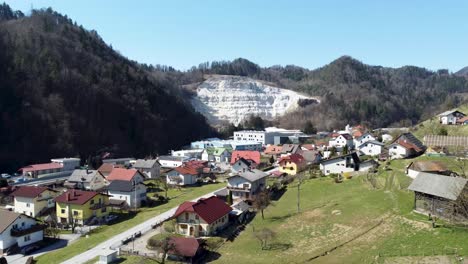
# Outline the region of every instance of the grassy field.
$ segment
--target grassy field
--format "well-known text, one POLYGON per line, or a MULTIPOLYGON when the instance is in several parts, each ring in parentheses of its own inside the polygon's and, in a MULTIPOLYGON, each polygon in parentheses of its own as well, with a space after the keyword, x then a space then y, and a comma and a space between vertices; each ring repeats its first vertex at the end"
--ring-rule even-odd
MULTIPOLYGON (((436 116, 431 119, 423 122, 415 127, 413 132, 415 136, 422 140, 425 135, 437 135, 440 128, 444 127, 447 131, 449 136, 468 136, 468 126, 448 125, 440 125, 438 118, 436 116)), ((468 115, 468 105, 465 105, 456 109, 468 115)))
POLYGON ((184 201, 193 199, 212 191, 216 190, 225 186, 222 182, 217 184, 211 184, 198 187, 193 187, 181 188, 180 190, 174 189, 169 189, 168 196, 171 198, 169 202, 165 204, 151 208, 142 208, 139 213, 125 221, 115 224, 107 226, 103 226, 94 230, 88 238, 81 238, 70 246, 48 253, 37 258, 38 263, 50 264, 51 263, 59 263, 87 250, 94 247, 100 243, 130 228, 178 205, 184 201))
MULTIPOLYGON (((432 228, 427 217, 412 213, 414 194, 406 189, 412 179, 404 175, 404 168, 411 160, 397 160, 391 162, 390 171, 380 171, 377 180, 377 188, 373 187, 364 176, 356 177, 339 184, 335 183, 329 178, 312 179, 305 182, 301 187, 301 213, 296 213, 297 189, 294 182, 280 200, 276 202, 265 211, 265 221, 257 216, 234 242, 226 242, 219 250, 221 257, 214 262, 219 263, 256 263, 372 263, 385 260, 377 256, 419 255, 442 254, 456 250, 461 254, 468 257, 468 230, 444 227, 432 228), (262 250, 259 242, 254 236, 254 231, 266 227, 276 232, 276 238, 270 242, 268 250, 262 250), (326 251, 330 252, 322 256, 326 251)), ((450 159, 442 158, 451 167, 455 167, 450 159)), ((421 157, 417 159, 435 159, 433 158, 421 157)))

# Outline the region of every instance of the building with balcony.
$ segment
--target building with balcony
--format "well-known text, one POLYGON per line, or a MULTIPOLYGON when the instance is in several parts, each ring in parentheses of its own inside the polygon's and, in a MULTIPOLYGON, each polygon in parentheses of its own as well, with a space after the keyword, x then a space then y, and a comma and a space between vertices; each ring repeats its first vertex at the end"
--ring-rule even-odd
POLYGON ((210 197, 205 199, 201 199, 196 202, 185 202, 180 205, 173 216, 176 220, 176 232, 185 236, 200 237, 216 235, 217 232, 225 228, 229 221, 229 214, 233 209, 222 200, 215 196, 210 197))
POLYGON ((228 178, 227 189, 231 191, 234 200, 248 200, 250 201, 255 200, 256 195, 260 192, 264 190, 266 186, 266 179, 268 174, 262 171, 255 169, 243 169, 236 174, 228 178))
POLYGON ((5 210, 0 210, 0 254, 6 253, 8 249, 12 247, 16 247, 21 248, 43 240, 43 231, 46 226, 38 224, 34 218, 18 213, 5 210))
POLYGON ((15 212, 24 214, 31 217, 37 217, 51 208, 55 207, 55 203, 54 198, 58 196, 59 192, 45 187, 33 186, 20 186, 10 195, 14 197, 14 210, 15 212))
POLYGON ((56 204, 56 209, 57 221, 63 224, 69 224, 74 223, 82 225, 86 224, 94 218, 99 219, 109 214, 109 195, 91 191, 69 190, 55 198, 56 204))

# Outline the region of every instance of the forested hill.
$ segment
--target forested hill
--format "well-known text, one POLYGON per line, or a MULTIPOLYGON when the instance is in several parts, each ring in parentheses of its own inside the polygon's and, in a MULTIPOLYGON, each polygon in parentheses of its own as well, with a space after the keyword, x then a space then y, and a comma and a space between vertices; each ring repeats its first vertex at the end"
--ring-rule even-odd
POLYGON ((367 65, 348 56, 344 56, 321 68, 310 70, 295 66, 276 66, 263 68, 245 59, 237 59, 231 62, 227 61, 205 63, 196 68, 192 69, 190 74, 195 77, 201 75, 196 73, 207 73, 248 76, 275 83, 282 87, 314 96, 321 96, 323 102, 319 105, 309 105, 294 113, 284 116, 277 120, 277 125, 301 128, 310 119, 318 129, 332 129, 342 127, 348 123, 352 124, 363 123, 373 127, 396 125, 410 126, 428 118, 435 113, 449 109, 467 101, 468 96, 468 82, 466 77, 450 73, 446 70, 440 70, 435 72, 422 68, 411 66, 407 66, 399 68, 390 68, 367 65))
POLYGON ((175 78, 163 72, 149 74, 144 68, 120 55, 104 42, 95 31, 89 31, 50 9, 33 11, 30 16, 25 16, 20 12, 14 12, 4 3, 0 9, 0 168, 6 171, 31 162, 46 162, 50 157, 77 156, 86 157, 104 152, 110 152, 118 156, 130 155, 140 157, 148 155, 165 154, 168 150, 210 134, 211 130, 201 115, 195 114, 191 107, 176 95, 175 78))

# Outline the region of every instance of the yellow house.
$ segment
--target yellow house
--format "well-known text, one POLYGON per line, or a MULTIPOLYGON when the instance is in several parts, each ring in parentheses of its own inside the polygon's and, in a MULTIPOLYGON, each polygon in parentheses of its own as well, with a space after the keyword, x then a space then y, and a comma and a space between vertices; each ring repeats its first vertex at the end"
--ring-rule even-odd
POLYGON ((285 173, 291 175, 295 175, 300 172, 305 168, 307 164, 305 160, 301 155, 297 154, 290 154, 292 155, 282 157, 279 162, 279 170, 281 173, 285 173))
POLYGON ((108 215, 109 211, 109 195, 91 191, 69 190, 55 198, 56 204, 56 209, 57 221, 61 223, 66 223, 70 224, 73 220, 77 224, 83 225, 87 223, 87 221, 95 217, 98 218, 108 215))

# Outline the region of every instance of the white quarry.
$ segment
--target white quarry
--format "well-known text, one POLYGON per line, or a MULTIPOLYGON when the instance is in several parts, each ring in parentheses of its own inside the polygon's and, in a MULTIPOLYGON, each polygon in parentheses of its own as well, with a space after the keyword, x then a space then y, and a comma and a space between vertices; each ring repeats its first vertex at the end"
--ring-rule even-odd
POLYGON ((226 76, 221 75, 210 77, 200 84, 197 88, 196 94, 191 101, 195 109, 206 117, 211 124, 219 124, 226 121, 237 125, 250 115, 256 115, 266 119, 271 119, 283 115, 287 112, 297 108, 299 99, 315 99, 318 103, 317 99, 305 96, 290 90, 279 88, 261 81, 246 77, 236 76, 226 76))

